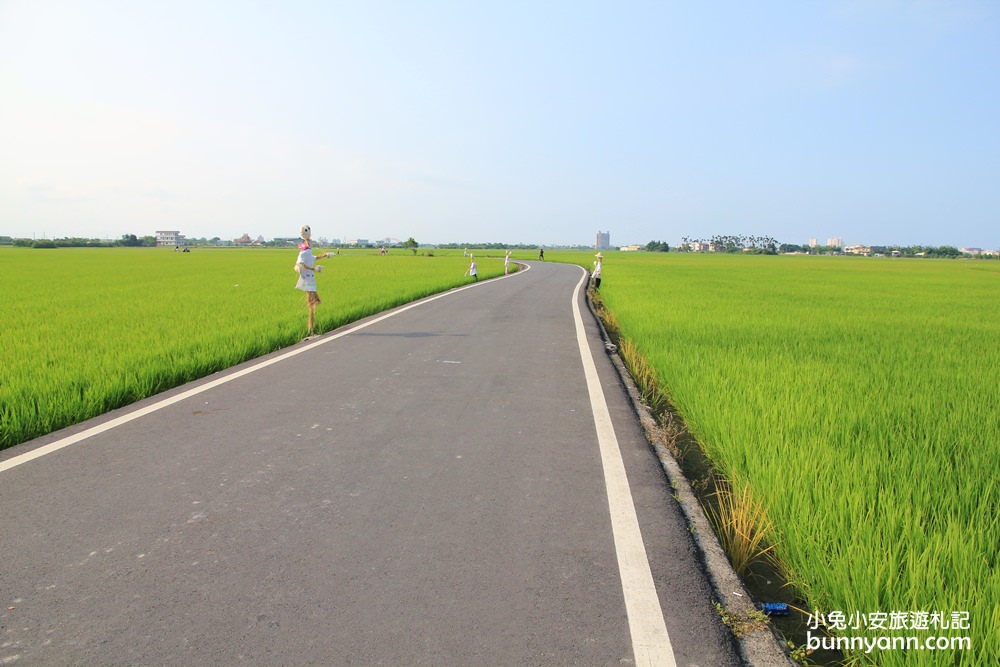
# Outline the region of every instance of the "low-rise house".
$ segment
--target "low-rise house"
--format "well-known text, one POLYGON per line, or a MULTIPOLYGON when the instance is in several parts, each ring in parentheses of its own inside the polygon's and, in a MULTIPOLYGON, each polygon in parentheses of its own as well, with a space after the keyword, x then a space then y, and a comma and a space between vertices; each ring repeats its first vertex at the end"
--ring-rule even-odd
POLYGON ((175 230, 171 231, 156 231, 156 246, 182 246, 186 244, 186 238, 178 231, 175 230))

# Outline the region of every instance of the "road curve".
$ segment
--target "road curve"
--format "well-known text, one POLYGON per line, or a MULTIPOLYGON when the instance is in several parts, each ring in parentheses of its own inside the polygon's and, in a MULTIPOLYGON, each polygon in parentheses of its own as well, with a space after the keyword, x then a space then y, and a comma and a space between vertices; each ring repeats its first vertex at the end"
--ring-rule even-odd
POLYGON ((577 665, 663 664, 718 666, 739 664, 730 637, 710 605, 711 594, 692 540, 583 301, 581 268, 533 262, 528 269, 404 306, 0 454, 0 664, 577 665))

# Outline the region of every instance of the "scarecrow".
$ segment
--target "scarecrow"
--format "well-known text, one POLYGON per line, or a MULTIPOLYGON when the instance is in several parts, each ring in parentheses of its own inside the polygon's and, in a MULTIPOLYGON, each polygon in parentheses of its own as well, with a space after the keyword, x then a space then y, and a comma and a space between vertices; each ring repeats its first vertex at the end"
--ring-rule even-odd
POLYGON ((300 235, 304 242, 298 245, 299 253, 294 269, 299 275, 295 288, 306 292, 306 301, 309 311, 307 337, 312 336, 314 332, 315 316, 315 309, 321 302, 316 290, 317 290, 315 273, 323 271, 323 266, 315 264, 316 259, 333 257, 333 253, 329 252, 316 257, 313 254, 311 246, 311 228, 307 225, 303 225, 300 230, 300 235))

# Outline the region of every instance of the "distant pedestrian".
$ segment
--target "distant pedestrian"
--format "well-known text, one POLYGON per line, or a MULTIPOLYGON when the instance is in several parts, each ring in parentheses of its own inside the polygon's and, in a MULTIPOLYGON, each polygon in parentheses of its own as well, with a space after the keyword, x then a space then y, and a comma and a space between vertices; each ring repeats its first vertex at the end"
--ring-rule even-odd
POLYGON ((314 332, 315 316, 315 309, 321 302, 317 292, 316 278, 315 273, 322 271, 323 266, 315 264, 316 259, 332 257, 333 253, 325 253, 318 257, 314 256, 311 245, 311 229, 307 224, 300 228, 300 235, 303 240, 298 246, 299 252, 294 269, 299 275, 295 288, 306 292, 306 302, 309 311, 308 320, 307 337, 312 336, 314 332))
POLYGON ((544 250, 545 249, 541 248, 539 250, 539 259, 540 261, 544 261, 544 250))
POLYGON ((597 258, 594 262, 594 268, 592 275, 595 289, 599 289, 600 287, 602 275, 602 270, 603 254, 599 252, 595 257, 597 258))
POLYGON ((511 251, 507 250, 505 255, 504 264, 504 274, 507 275, 509 274, 509 268, 511 251))

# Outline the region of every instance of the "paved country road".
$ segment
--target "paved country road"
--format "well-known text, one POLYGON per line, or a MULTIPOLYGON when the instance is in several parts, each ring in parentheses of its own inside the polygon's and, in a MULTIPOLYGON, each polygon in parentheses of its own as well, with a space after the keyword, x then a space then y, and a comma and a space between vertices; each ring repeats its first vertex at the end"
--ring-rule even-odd
POLYGON ((569 665, 672 664, 711 667, 738 664, 731 638, 716 615, 691 537, 609 359, 583 297, 583 270, 573 266, 533 262, 528 269, 398 308, 0 454, 0 665, 569 665))

